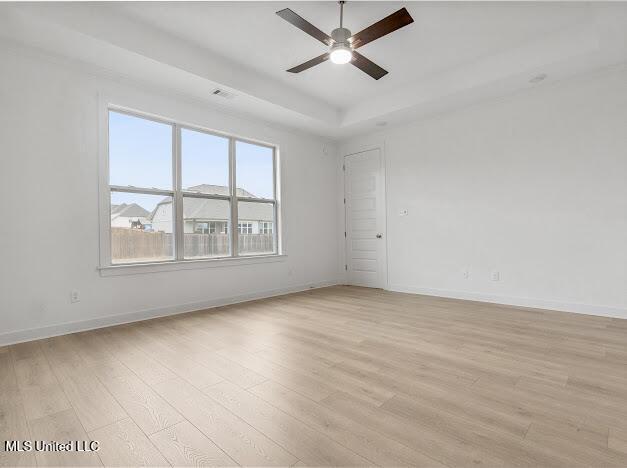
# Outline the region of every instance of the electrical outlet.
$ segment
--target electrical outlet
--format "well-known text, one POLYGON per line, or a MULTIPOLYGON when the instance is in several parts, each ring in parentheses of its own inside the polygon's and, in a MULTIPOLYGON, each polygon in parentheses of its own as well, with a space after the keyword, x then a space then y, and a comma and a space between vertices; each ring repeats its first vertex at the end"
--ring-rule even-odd
POLYGON ((462 273, 464 279, 466 279, 466 280, 470 278, 470 273, 469 269, 464 269, 462 273))
POLYGON ((408 210, 406 209, 400 209, 399 212, 399 216, 407 216, 408 214, 408 210))
POLYGON ((500 281, 500 272, 498 271, 493 271, 491 274, 491 280, 496 282, 500 281))
POLYGON ((80 294, 78 290, 72 290, 70 294, 70 299, 71 303, 75 303, 80 302, 80 294))

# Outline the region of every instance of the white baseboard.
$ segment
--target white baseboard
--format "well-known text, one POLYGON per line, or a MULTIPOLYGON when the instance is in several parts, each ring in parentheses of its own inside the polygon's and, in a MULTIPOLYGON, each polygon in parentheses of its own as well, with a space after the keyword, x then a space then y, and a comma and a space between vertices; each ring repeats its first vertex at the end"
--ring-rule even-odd
POLYGON ((70 322, 42 327, 13 331, 0 334, 0 346, 2 346, 89 330, 173 315, 260 299, 313 289, 337 285, 342 281, 321 282, 263 291, 254 292, 236 296, 218 298, 204 301, 144 310, 79 321, 70 322))
MULTIPOLYGON (((72 333, 173 315, 265 298, 277 296, 313 289, 343 284, 342 280, 322 282, 263 291, 228 297, 219 298, 198 302, 144 310, 121 314, 36 328, 8 332, 0 334, 0 347, 13 344, 72 333)), ((476 293, 471 292, 428 288, 392 284, 388 286, 390 291, 483 302, 513 306, 553 310, 606 317, 627 319, 627 309, 614 307, 574 303, 565 303, 557 301, 476 293)))
POLYGON ((491 294, 486 294, 470 292, 418 287, 394 284, 389 286, 390 291, 409 293, 440 297, 468 300, 512 306, 541 309, 551 310, 606 317, 627 319, 627 309, 616 307, 595 305, 579 303, 571 303, 531 298, 515 297, 491 294))

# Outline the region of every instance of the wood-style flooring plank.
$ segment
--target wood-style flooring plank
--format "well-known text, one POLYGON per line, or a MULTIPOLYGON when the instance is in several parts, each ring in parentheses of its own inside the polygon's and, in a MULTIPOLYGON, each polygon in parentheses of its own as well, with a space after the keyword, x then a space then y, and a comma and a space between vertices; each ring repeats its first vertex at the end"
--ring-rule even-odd
POLYGON ((189 358, 185 352, 181 352, 178 348, 167 343, 147 330, 143 330, 143 325, 137 324, 125 329, 129 337, 142 351, 149 355, 177 376, 189 382, 193 385, 199 388, 217 383, 224 379, 219 376, 203 365, 189 358))
POLYGON ((334 389, 327 385, 301 371, 286 368, 259 357, 246 351, 232 348, 226 348, 217 352, 222 356, 234 361, 264 376, 282 384, 315 400, 320 400, 333 393, 334 389))
POLYGON ((12 358, 8 347, 0 348, 0 445, 0 466, 31 466, 35 465, 34 452, 23 452, 5 451, 4 441, 18 441, 31 440, 31 436, 24 411, 23 401, 18 386, 13 366, 12 358))
POLYGON ((157 391, 195 426, 209 438, 231 458, 241 465, 270 466, 281 466, 295 464, 298 458, 286 450, 267 436, 254 428, 211 398, 180 379, 173 380, 160 383, 156 387, 157 391))
POLYGON ((366 465, 370 462, 321 433, 311 428, 299 420, 278 409, 255 395, 228 382, 223 382, 204 389, 205 393, 246 422, 285 448, 302 462, 312 466, 347 466, 366 465))
POLYGON ((42 349, 65 394, 84 428, 88 432, 128 417, 128 415, 98 378, 89 366, 85 364, 79 356, 75 347, 71 344, 66 342, 66 337, 57 337, 42 341, 42 349))
POLYGON ((445 466, 426 455, 396 441, 374 430, 366 425, 360 424, 301 395, 271 381, 252 387, 249 391, 318 430, 376 464, 383 466, 417 466, 432 467, 445 466))
MULTIPOLYGON (((319 289, 0 348, 0 437, 24 439, 70 437, 101 439, 99 459, 107 465, 211 465, 300 466, 323 465, 554 467, 627 467, 627 320, 341 286, 319 289)), ((81 460, 83 454, 41 455, 0 452, 0 463, 11 466, 56 463, 62 465, 90 464, 96 459, 81 460)))
POLYGON ((148 353, 141 350, 137 345, 136 341, 130 338, 123 327, 117 327, 112 329, 108 329, 98 330, 94 337, 94 339, 102 343, 110 353, 131 370, 147 384, 152 385, 176 377, 176 374, 161 364, 148 353))
MULTIPOLYGON (((69 441, 76 441, 89 443, 90 439, 81 424, 73 410, 69 409, 30 421, 29 423, 34 441, 40 441, 66 443, 69 441)), ((97 451, 63 451, 41 450, 35 452, 38 466, 103 466, 97 451)))
POLYGON ((31 342, 32 346, 19 345, 13 346, 14 365, 19 389, 21 394, 27 420, 37 419, 72 408, 67 398, 41 350, 39 342, 31 342))
POLYGON ((99 445, 98 453, 104 465, 114 467, 169 466, 169 464, 159 451, 134 422, 130 419, 125 419, 88 433, 92 440, 98 441, 99 445))
POLYGON ((627 455, 627 430, 610 428, 609 431, 608 447, 613 450, 627 455))
POLYGON ((181 422, 185 419, 169 404, 144 383, 133 373, 121 365, 117 366, 103 364, 94 369, 97 376, 124 409, 145 434, 149 435, 177 423, 181 422))
POLYGON ((190 466, 205 467, 238 466, 233 460, 207 437, 188 421, 184 421, 151 435, 150 439, 172 466, 190 466))

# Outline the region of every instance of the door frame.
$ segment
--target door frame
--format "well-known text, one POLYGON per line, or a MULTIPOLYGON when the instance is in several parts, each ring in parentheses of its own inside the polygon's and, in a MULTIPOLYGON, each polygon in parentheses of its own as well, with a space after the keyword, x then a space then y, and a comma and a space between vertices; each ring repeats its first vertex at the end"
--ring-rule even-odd
POLYGON ((342 193, 343 201, 342 205, 343 217, 342 215, 343 224, 344 268, 343 273, 344 279, 344 283, 348 285, 347 263, 348 265, 348 247, 346 207, 346 174, 345 170, 347 157, 375 150, 379 151, 380 160, 379 167, 381 174, 381 181, 383 185, 381 193, 382 198, 381 203, 382 208, 381 215, 383 218, 381 221, 383 228, 382 230, 383 238, 382 258, 383 268, 382 267, 383 277, 381 281, 380 288, 384 290, 389 290, 388 254, 387 254, 389 246, 388 243, 387 202, 387 177, 385 153, 383 144, 361 148, 348 152, 345 151, 341 160, 341 169, 342 193))

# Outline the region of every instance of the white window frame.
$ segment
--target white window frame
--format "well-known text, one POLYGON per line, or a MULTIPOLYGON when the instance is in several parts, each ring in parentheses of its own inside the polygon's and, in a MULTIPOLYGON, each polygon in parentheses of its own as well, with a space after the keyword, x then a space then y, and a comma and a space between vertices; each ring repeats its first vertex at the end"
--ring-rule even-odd
POLYGON ((238 220, 237 226, 238 234, 252 234, 253 232, 253 225, 252 221, 248 221, 240 222, 238 220), (245 225, 246 227, 246 232, 242 232, 240 227, 245 225))
POLYGON ((208 224, 208 228, 209 234, 214 233, 221 234, 228 234, 228 221, 224 222, 225 221, 208 221, 207 224, 208 224), (226 225, 226 232, 218 232, 218 224, 220 224, 220 226, 225 223, 226 225), (212 231, 213 228, 213 232, 212 231))
POLYGON ((259 230, 260 234, 273 234, 274 232, 274 223, 270 221, 259 221, 259 230))
POLYGON ((268 203, 272 204, 274 209, 274 221, 278 227, 281 222, 279 163, 279 146, 273 144, 214 130, 103 101, 101 96, 100 111, 99 191, 100 233, 100 261, 99 270, 103 276, 130 274, 243 264, 280 261, 285 257, 282 247, 282 239, 278 228, 274 230, 274 252, 270 253, 241 255, 237 252, 238 248, 237 210, 239 202, 268 203), (173 188, 164 190, 111 186, 109 182, 109 111, 158 122, 172 126, 173 136, 172 144, 173 188), (174 259, 148 262, 111 263, 111 230, 110 203, 112 191, 150 194, 172 196, 174 248, 174 259), (229 139, 229 195, 215 195, 186 191, 182 190, 181 171, 182 158, 180 137, 182 128, 229 139), (227 200, 230 204, 230 218, 227 223, 230 240, 230 256, 195 259, 184 259, 183 206, 183 196, 212 199, 227 200), (237 197, 236 182, 236 158, 235 149, 237 141, 270 148, 273 154, 273 198, 237 197))

